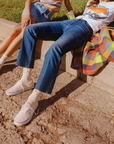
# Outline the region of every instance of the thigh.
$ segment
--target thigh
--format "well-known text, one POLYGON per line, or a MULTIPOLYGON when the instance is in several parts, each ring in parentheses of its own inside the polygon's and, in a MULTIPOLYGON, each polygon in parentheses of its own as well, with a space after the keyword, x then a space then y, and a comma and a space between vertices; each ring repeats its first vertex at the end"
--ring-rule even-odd
POLYGON ((19 26, 17 26, 13 29, 11 30, 15 33, 20 33, 22 30, 22 28, 20 24, 19 26))
POLYGON ((73 20, 64 20, 66 21, 54 22, 49 22, 41 23, 33 24, 28 26, 28 30, 33 37, 38 40, 40 39, 41 40, 51 40, 55 41, 56 40, 63 34, 65 30, 68 26, 73 24, 75 21, 73 20))
POLYGON ((34 39, 41 40, 51 40, 55 41, 56 40, 63 34, 64 30, 63 25, 62 27, 61 22, 47 22, 43 23, 39 23, 30 25, 25 28, 26 30, 27 28, 30 34, 31 34, 34 39))
POLYGON ((80 29, 77 25, 73 26, 73 25, 71 26, 65 30, 63 34, 58 38, 60 39, 58 39, 52 44, 55 45, 54 48, 59 48, 59 52, 61 52, 61 56, 68 52, 69 51, 70 51, 77 48, 81 47, 87 42, 90 37, 90 34, 89 36, 88 31, 84 31, 80 26, 80 29))

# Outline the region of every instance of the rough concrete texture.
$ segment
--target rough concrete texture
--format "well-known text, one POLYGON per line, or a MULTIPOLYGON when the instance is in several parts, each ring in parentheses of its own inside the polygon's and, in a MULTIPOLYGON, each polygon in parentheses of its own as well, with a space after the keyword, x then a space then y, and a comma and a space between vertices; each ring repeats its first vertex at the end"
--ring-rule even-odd
MULTIPOLYGON (((26 101, 29 95, 31 94, 32 90, 27 91, 19 95, 15 96, 8 96, 5 94, 5 90, 14 85, 15 82, 21 78, 22 72, 22 67, 15 67, 15 62, 18 54, 18 50, 12 57, 8 59, 4 66, 0 71, 0 144, 114 144, 114 96, 111 95, 102 90, 99 89, 85 82, 84 82, 69 74, 60 70, 52 93, 51 95, 46 94, 42 93, 39 98, 39 108, 40 110, 38 116, 34 116, 30 123, 22 127, 18 127, 13 124, 13 120, 15 116, 19 111, 21 107, 26 101)), ((35 66, 32 75, 32 77, 35 84, 40 73, 42 67, 43 61, 37 59, 35 62, 35 66)))

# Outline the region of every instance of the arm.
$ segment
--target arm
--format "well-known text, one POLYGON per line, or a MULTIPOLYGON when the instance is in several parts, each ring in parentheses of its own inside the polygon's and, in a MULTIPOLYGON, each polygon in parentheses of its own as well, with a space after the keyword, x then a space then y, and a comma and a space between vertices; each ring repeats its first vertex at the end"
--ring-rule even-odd
POLYGON ((71 4, 69 0, 64 0, 64 3, 68 11, 69 11, 73 10, 71 4))
POLYGON ((25 4, 25 8, 26 14, 22 16, 22 21, 21 19, 22 27, 26 27, 27 25, 31 24, 30 10, 31 4, 34 0, 26 0, 25 4))
POLYGON ((25 5, 25 10, 27 15, 30 15, 30 11, 31 3, 35 0, 26 0, 25 5))
POLYGON ((69 20, 70 19, 74 19, 75 17, 74 12, 73 14, 73 10, 71 4, 69 0, 64 0, 65 5, 68 11, 70 11, 66 14, 69 20))

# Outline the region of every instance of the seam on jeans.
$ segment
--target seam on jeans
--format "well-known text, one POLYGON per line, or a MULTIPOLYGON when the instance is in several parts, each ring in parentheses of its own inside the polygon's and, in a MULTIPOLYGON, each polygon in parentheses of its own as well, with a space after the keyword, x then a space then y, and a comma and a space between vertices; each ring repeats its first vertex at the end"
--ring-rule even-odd
MULTIPOLYGON (((53 86, 51 81, 51 85, 49 86, 48 90, 46 89, 46 90, 40 90, 49 94, 51 94, 52 91, 52 88, 54 87, 54 85, 53 86), (51 87, 53 87, 51 88, 51 87), (50 90, 51 89, 51 90, 50 90)), ((44 78, 44 76, 46 72, 46 70, 45 70, 45 73, 44 72, 42 78, 40 80, 38 87, 35 86, 36 89, 39 89, 39 90, 42 89, 40 88, 41 82, 43 81, 44 78)), ((60 61, 57 62, 59 63, 59 67, 60 67, 60 63, 61 63, 61 58, 60 61)), ((48 66, 50 65, 50 61, 51 59, 49 59, 48 66)), ((54 70, 53 72, 56 73, 56 70, 54 70)), ((50 54, 50 57, 51 57, 51 54, 50 54)), ((57 77, 55 78, 55 81, 57 77)), ((58 71, 60 70, 58 69, 58 71)), ((48 67, 46 69, 48 68, 48 67)), ((46 55, 45 56, 46 56, 46 55)), ((60 56, 61 57, 61 56, 60 56)), ((44 65, 44 64, 43 64, 44 65)), ((58 72, 57 73, 58 73, 58 72)), ((51 76, 52 77, 52 76, 51 76)), ((55 84, 55 83, 54 83, 55 84)))
POLYGON ((78 22, 80 21, 78 20, 74 20, 74 22, 70 24, 66 27, 64 31, 71 26, 77 23, 78 22))
POLYGON ((88 22, 84 21, 86 22, 83 22, 85 26, 85 27, 89 34, 91 33, 90 27, 89 29, 88 26, 85 24, 88 22))
MULTIPOLYGON (((28 62, 29 62, 28 68, 29 66, 30 68, 33 67, 34 68, 34 61, 33 63, 31 67, 31 61, 34 49, 35 49, 35 54, 36 52, 36 46, 32 49, 32 53, 30 54, 30 58, 28 62)), ((34 55, 34 60, 35 62, 35 57, 34 55)), ((36 43, 36 42, 35 41, 35 43, 36 43)))
POLYGON ((83 20, 83 22, 86 28, 89 32, 90 33, 94 34, 93 33, 93 30, 89 24, 86 20, 83 20), (87 27, 87 25, 88 25, 88 26, 87 27))
MULTIPOLYGON (((33 44, 36 44, 37 39, 34 35, 34 34, 31 33, 29 29, 28 28, 29 33, 34 40, 36 42, 33 44)), ((31 47, 33 47, 32 50, 31 55, 30 53, 30 58, 28 62, 29 63, 28 66, 29 67, 31 68, 30 63, 33 52, 34 46, 31 47)), ((35 47, 35 54, 36 52, 36 45, 35 47)), ((32 66, 34 69, 34 62, 32 66)), ((34 57, 34 59, 35 59, 35 58, 34 57)))
MULTIPOLYGON (((69 46, 71 47, 75 47, 72 49, 70 50, 77 49, 79 46, 79 43, 85 39, 87 40, 83 43, 87 43, 87 41, 88 41, 90 36, 92 35, 88 34, 82 38, 79 42, 76 42, 76 45, 78 45, 77 47, 73 46, 75 45, 75 43, 69 46)), ((69 52, 67 51, 69 47, 66 47, 66 51, 69 52)), ((64 55, 63 53, 62 57, 64 55)))

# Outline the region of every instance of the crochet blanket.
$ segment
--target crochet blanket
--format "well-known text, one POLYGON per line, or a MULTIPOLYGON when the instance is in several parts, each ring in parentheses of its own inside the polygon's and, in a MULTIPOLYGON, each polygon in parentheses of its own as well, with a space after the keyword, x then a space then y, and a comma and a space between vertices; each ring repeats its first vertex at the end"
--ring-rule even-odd
POLYGON ((114 62, 114 28, 103 25, 101 29, 98 33, 94 34, 93 35, 90 42, 87 42, 87 44, 80 48, 74 50, 72 62, 71 64, 71 68, 79 70, 83 72, 84 74, 88 75, 92 75, 96 73, 99 69, 100 68, 104 65, 110 61, 114 62))

